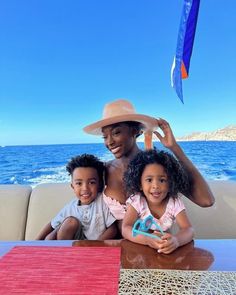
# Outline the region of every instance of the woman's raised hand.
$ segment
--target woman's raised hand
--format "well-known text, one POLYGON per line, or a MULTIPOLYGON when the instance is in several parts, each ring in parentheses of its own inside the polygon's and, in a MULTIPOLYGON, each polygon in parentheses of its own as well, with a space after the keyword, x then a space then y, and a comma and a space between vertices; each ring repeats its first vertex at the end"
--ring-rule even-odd
POLYGON ((177 144, 174 136, 170 126, 168 122, 166 120, 159 118, 158 120, 157 118, 158 124, 163 133, 163 135, 157 131, 155 131, 153 132, 164 146, 169 149, 173 148, 173 147, 177 144))

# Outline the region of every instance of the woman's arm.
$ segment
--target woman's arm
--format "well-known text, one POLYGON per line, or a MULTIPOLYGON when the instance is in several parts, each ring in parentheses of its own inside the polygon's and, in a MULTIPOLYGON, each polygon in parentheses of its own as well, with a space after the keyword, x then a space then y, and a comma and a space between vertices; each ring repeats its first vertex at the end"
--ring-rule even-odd
POLYGON ((174 235, 173 235, 169 233, 164 234, 161 238, 162 240, 159 245, 159 249, 158 252, 161 253, 168 254, 172 252, 179 247, 184 245, 192 241, 194 235, 194 231, 192 226, 188 218, 185 210, 182 210, 176 217, 176 222, 179 228, 179 231, 174 235))
POLYGON ((210 189, 207 183, 201 174, 191 161, 190 161, 176 141, 168 122, 162 119, 158 119, 159 126, 163 132, 164 136, 163 136, 158 132, 154 130, 154 133, 165 147, 171 150, 184 167, 186 170, 190 178, 191 186, 190 192, 183 192, 185 196, 198 205, 202 207, 208 207, 213 205, 215 200, 213 194, 210 189))

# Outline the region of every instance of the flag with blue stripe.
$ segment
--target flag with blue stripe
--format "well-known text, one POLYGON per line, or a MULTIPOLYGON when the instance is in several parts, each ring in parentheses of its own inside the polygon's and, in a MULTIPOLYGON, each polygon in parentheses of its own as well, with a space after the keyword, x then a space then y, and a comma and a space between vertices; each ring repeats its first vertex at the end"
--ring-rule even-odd
POLYGON ((196 28, 197 23, 200 0, 184 0, 184 4, 181 19, 178 36, 176 52, 173 63, 171 71, 171 83, 181 101, 183 104, 183 100, 182 79, 189 77, 189 69, 193 46, 196 28))

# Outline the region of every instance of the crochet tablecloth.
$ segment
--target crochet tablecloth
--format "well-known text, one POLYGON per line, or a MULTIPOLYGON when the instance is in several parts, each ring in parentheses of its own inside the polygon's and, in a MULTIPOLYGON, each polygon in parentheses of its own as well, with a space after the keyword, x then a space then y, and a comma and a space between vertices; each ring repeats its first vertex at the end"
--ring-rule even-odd
POLYGON ((189 271, 145 269, 146 270, 136 269, 122 269, 120 272, 119 295, 123 294, 128 295, 132 294, 139 295, 159 294, 164 295, 191 295, 195 294, 202 295, 230 295, 228 294, 236 295, 236 272, 206 271, 189 271))

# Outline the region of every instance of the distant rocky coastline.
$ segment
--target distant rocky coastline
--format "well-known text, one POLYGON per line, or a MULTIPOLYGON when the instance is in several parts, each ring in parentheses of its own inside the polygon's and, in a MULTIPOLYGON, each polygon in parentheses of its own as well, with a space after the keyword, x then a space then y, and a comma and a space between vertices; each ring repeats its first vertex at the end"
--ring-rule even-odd
POLYGON ((224 128, 216 130, 217 131, 207 132, 194 132, 189 135, 188 135, 182 137, 178 137, 177 140, 180 141, 236 141, 236 125, 231 125, 224 128))

